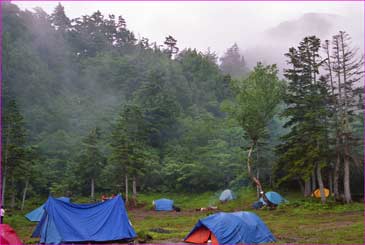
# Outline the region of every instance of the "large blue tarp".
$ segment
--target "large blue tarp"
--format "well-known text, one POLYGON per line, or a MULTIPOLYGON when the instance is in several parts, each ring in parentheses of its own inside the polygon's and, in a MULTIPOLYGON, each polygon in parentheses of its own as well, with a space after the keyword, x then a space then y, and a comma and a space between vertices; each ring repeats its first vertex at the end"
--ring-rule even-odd
POLYGON ((236 212, 230 213, 220 212, 199 220, 191 232, 186 236, 184 240, 185 240, 194 232, 198 229, 203 226, 209 229, 214 235, 217 239, 220 244, 236 244, 240 243, 251 244, 264 243, 275 242, 276 240, 274 236, 260 218, 256 214, 249 212, 236 212))
POLYGON ((224 190, 221 194, 219 198, 220 201, 223 202, 235 199, 235 197, 232 191, 228 189, 224 190))
POLYGON ((135 238, 136 234, 133 228, 130 224, 122 198, 119 194, 117 197, 106 201, 93 204, 81 204, 67 203, 50 197, 44 207, 45 212, 33 233, 32 237, 40 237, 40 243, 51 243, 82 242, 91 241, 101 242, 119 240, 127 240, 135 238))
POLYGON ((173 200, 162 198, 164 199, 159 199, 154 201, 155 209, 157 211, 171 211, 173 210, 173 206, 174 202, 173 200))
MULTIPOLYGON (((41 219, 43 215, 44 211, 44 205, 46 204, 41 205, 41 206, 26 214, 25 217, 29 220, 33 222, 39 222, 41 219)), ((58 197, 60 198, 55 198, 57 199, 68 203, 70 202, 70 198, 66 197, 58 197)))
MULTIPOLYGON (((276 205, 277 205, 288 202, 285 198, 282 197, 279 193, 270 191, 271 192, 266 192, 265 195, 270 202, 276 205)), ((264 198, 260 198, 259 201, 263 203, 265 206, 266 204, 266 202, 262 199, 264 198)))

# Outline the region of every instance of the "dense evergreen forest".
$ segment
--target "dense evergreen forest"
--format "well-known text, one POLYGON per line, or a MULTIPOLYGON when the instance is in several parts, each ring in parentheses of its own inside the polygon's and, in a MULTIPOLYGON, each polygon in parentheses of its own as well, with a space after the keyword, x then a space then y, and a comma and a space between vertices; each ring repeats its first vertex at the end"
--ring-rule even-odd
POLYGON ((363 57, 351 44, 349 35, 343 31, 335 33, 332 40, 326 41, 310 35, 298 41, 298 47, 289 47, 285 55, 288 65, 286 70, 278 71, 275 65, 258 64, 253 70, 248 68, 238 46, 234 43, 220 59, 213 51, 200 52, 194 49, 179 49, 178 41, 169 35, 163 45, 141 37, 137 39, 122 16, 106 15, 98 11, 75 19, 69 19, 60 3, 50 15, 40 9, 22 11, 14 4, 2 2, 2 199, 5 207, 22 208, 25 199, 36 196, 65 195, 89 196, 93 199, 99 199, 99 194, 123 192, 127 199, 134 200, 138 192, 203 192, 254 185, 252 178, 260 188, 300 191, 307 197, 318 187, 331 189, 336 199, 349 202, 363 192, 363 57))

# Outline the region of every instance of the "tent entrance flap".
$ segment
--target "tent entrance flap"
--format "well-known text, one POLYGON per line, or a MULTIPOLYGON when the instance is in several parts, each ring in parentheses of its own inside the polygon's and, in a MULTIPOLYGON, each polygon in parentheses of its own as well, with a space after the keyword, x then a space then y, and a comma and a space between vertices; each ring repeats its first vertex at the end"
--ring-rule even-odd
POLYGON ((194 231, 186 240, 185 238, 185 242, 199 244, 208 243, 206 242, 210 239, 212 242, 212 244, 219 244, 218 240, 210 230, 204 226, 202 226, 194 231))

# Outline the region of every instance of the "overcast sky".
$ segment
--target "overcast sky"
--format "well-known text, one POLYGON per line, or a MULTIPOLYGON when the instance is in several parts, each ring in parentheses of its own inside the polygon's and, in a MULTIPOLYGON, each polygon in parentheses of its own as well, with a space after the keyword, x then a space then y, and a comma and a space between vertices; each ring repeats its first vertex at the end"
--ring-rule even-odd
MULTIPOLYGON (((236 41, 243 46, 249 46, 254 38, 250 38, 258 35, 268 29, 276 26, 283 21, 297 19, 305 13, 321 13, 341 15, 358 25, 361 37, 363 37, 364 9, 364 2, 242 2, 113 2, 97 1, 87 2, 61 1, 69 18, 74 18, 100 10, 105 15, 110 14, 121 15, 126 19, 128 28, 134 32, 137 37, 148 37, 151 42, 156 41, 161 44, 167 35, 171 35, 177 39, 179 48, 192 47, 205 52, 208 46, 219 55, 236 41)), ((58 2, 26 2, 12 1, 22 9, 32 10, 36 5, 44 9, 47 13, 51 13, 58 2)))

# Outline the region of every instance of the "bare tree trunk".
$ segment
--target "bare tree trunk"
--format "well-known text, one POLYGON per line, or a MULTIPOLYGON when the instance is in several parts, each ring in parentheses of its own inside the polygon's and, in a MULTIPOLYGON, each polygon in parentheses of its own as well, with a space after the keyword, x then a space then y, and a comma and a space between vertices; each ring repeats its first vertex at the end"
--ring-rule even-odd
POLYGON ((133 176, 132 189, 133 192, 132 195, 133 204, 136 208, 137 202, 137 183, 136 178, 137 177, 133 176))
POLYGON ((297 178, 298 183, 300 187, 301 191, 303 194, 304 196, 305 194, 305 188, 300 178, 297 178))
POLYGON ((253 142, 248 153, 248 157, 247 162, 248 173, 251 178, 256 185, 260 192, 260 194, 263 190, 260 181, 256 178, 252 172, 252 167, 251 169, 252 161, 252 154, 257 142, 255 141, 253 141, 253 142))
POLYGON ((95 188, 95 182, 94 178, 91 178, 91 199, 94 200, 95 198, 95 190, 94 192, 95 188))
POLYGON ((128 176, 129 175, 125 174, 125 193, 126 205, 128 202, 128 176))
POLYGON ((323 182, 321 173, 321 169, 319 164, 316 164, 316 170, 318 183, 320 191, 321 199, 322 204, 325 204, 326 203, 326 199, 325 195, 323 182))
POLYGON ((27 178, 24 189, 22 199, 21 210, 25 209, 24 208, 26 196, 29 184, 29 178, 27 178))
MULTIPOLYGON (((327 39, 325 42, 325 48, 327 56, 327 60, 330 82, 331 90, 331 94, 333 99, 333 103, 335 108, 335 112, 334 117, 335 121, 336 137, 336 145, 335 147, 337 159, 336 160, 335 167, 333 170, 333 176, 331 172, 329 176, 330 186, 330 190, 334 195, 334 196, 336 200, 339 196, 338 186, 339 174, 340 158, 341 160, 340 153, 340 132, 338 119, 338 115, 339 107, 338 109, 339 105, 337 98, 336 98, 334 82, 332 71, 332 65, 330 53, 329 48, 329 42, 327 39)), ((341 91, 340 84, 340 75, 341 74, 337 73, 338 79, 339 93, 339 95, 341 91)))
POLYGON ((348 99, 346 86, 348 81, 347 80, 347 70, 345 56, 344 34, 344 32, 340 31, 340 38, 342 50, 342 68, 344 83, 344 106, 345 104, 344 113, 344 135, 343 139, 344 149, 344 194, 346 203, 350 203, 352 202, 350 186, 350 161, 349 157, 350 153, 349 147, 349 136, 350 132, 349 127, 349 123, 347 115, 348 109, 348 99))
POLYGON ((342 150, 340 149, 341 141, 341 136, 343 132, 343 124, 342 126, 343 118, 343 111, 342 92, 341 75, 340 71, 341 66, 340 53, 339 37, 334 36, 334 43, 336 62, 336 70, 335 68, 337 78, 338 96, 337 104, 338 108, 338 113, 337 111, 338 116, 337 121, 337 130, 338 128, 336 139, 337 152, 337 156, 334 173, 334 195, 336 200, 340 200, 339 183, 339 173, 341 162, 341 156, 342 150))
POLYGON ((11 209, 14 209, 15 207, 16 196, 15 181, 14 175, 12 175, 11 178, 11 190, 12 188, 11 197, 11 203, 10 205, 11 209))
POLYGON ((7 172, 7 168, 5 165, 2 181, 2 188, 1 205, 5 206, 5 198, 6 182, 7 172))
POLYGON ((7 159, 8 161, 8 153, 9 149, 8 145, 10 140, 10 134, 11 133, 7 132, 6 141, 5 151, 4 158, 4 163, 2 165, 2 169, 4 169, 4 171, 2 181, 2 193, 1 198, 2 203, 0 203, 4 206, 5 201, 6 181, 8 166, 7 159))
MULTIPOLYGON (((258 187, 256 187, 257 194, 257 198, 260 198, 260 191, 258 187)), ((257 169, 257 171, 256 178, 259 179, 259 169, 257 169)))
POLYGON ((334 171, 334 176, 333 191, 335 200, 339 200, 340 197, 339 192, 339 172, 341 161, 341 156, 339 151, 338 150, 334 171))
POLYGON ((312 174, 312 179, 311 177, 312 182, 311 191, 312 193, 315 189, 316 191, 316 180, 315 169, 313 169, 312 174))
POLYGON ((311 194, 311 181, 310 176, 306 181, 305 179, 304 191, 304 195, 305 197, 309 197, 311 194))
POLYGON ((329 184, 330 194, 334 193, 333 192, 333 171, 330 171, 329 174, 328 178, 329 184))
POLYGON ((350 160, 348 156, 349 152, 348 147, 348 145, 345 145, 345 149, 344 164, 344 195, 346 203, 350 203, 352 202, 350 186, 350 160))

